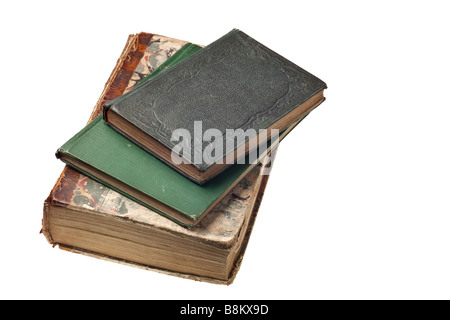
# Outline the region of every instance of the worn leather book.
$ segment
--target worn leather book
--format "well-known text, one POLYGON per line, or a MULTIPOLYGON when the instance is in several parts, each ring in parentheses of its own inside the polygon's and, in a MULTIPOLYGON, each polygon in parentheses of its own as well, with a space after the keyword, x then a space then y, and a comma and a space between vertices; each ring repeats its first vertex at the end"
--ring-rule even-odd
POLYGON ((260 174, 263 167, 259 166, 242 180, 208 215, 199 225, 192 229, 186 229, 93 180, 81 181, 82 185, 77 189, 85 192, 73 201, 81 201, 81 197, 91 196, 96 202, 95 208, 73 206, 72 201, 68 203, 58 202, 51 204, 47 201, 45 208, 43 231, 50 243, 71 251, 92 255, 109 260, 198 280, 228 284, 232 282, 240 265, 257 212, 267 176, 260 174))
MULTIPOLYGON (((269 175, 259 175, 264 168, 258 167, 248 175, 226 195, 201 223, 188 230, 73 169, 66 166, 57 181, 45 202, 41 230, 50 244, 69 251, 128 265, 191 279, 224 284, 230 284, 234 279, 242 261, 269 175), (195 250, 201 251, 205 248, 211 249, 210 254, 215 250, 221 257, 221 262, 216 261, 206 270, 199 270, 198 265, 205 262, 195 250), (187 258, 189 266, 185 267, 185 262, 178 254, 174 260, 165 261, 168 252, 183 249, 187 243, 195 243, 195 249, 187 258), (168 236, 173 240, 164 240, 159 243, 160 247, 143 246, 140 239, 158 239, 159 235, 168 236), (127 242, 121 238, 123 232, 132 238, 127 242), (129 229, 135 227, 139 229, 136 234, 129 229)), ((150 73, 163 66, 165 62, 180 50, 187 42, 162 36, 144 33, 129 36, 125 47, 90 117, 89 122, 98 116, 104 103, 131 90, 150 73)), ((273 154, 271 158, 272 164, 274 159, 273 154)))
POLYGON ((107 124, 196 183, 203 184, 215 177, 265 141, 259 130, 272 129, 284 130, 300 119, 324 101, 324 91, 326 83, 271 50, 241 31, 233 30, 227 34, 170 69, 150 79, 131 92, 105 104, 103 115, 107 124), (183 150, 174 157, 172 151, 180 146, 180 140, 172 135, 178 129, 187 130, 189 136, 185 142, 189 150, 183 150), (210 129, 220 133, 220 138, 204 141, 202 134, 210 129), (204 159, 205 150, 214 150, 214 158, 204 159), (199 136, 195 131, 195 124, 200 122, 202 131, 199 136))

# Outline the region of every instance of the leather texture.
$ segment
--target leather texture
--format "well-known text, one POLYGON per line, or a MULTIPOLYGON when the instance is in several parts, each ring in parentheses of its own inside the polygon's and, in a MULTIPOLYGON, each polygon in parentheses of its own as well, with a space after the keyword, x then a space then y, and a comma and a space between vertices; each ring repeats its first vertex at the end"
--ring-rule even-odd
POLYGON ((109 79, 107 85, 108 89, 98 102, 98 106, 92 115, 90 121, 96 118, 98 114, 101 114, 102 110, 102 106, 106 103, 111 101, 122 95, 127 86, 129 81, 152 39, 155 34, 145 33, 141 33, 130 37, 132 39, 128 49, 121 57, 116 74, 113 70, 113 79, 109 79))
MULTIPOLYGON (((191 134, 191 147, 200 142, 194 140, 194 121, 202 121, 203 132, 211 128, 220 130, 224 139, 222 143, 224 156, 227 150, 226 129, 253 129, 257 130, 267 128, 326 87, 324 82, 263 45, 241 31, 234 29, 226 35, 164 72, 150 79, 132 91, 106 104, 105 110, 109 108, 170 149, 179 142, 171 142, 172 131, 181 128, 187 129, 191 134)), ((201 171, 206 171, 212 164, 202 163, 192 163, 201 171)), ((209 145, 219 142, 214 141, 202 144, 203 150, 209 145)), ((191 159, 199 159, 195 155, 192 147, 191 159)))

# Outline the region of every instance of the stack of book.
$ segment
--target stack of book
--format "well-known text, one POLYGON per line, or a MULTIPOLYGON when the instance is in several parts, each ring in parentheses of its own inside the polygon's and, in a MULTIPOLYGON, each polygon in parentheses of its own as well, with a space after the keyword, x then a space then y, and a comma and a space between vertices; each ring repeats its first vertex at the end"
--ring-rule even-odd
POLYGON ((56 151, 56 156, 67 164, 44 204, 42 231, 49 243, 65 250, 191 279, 223 284, 232 283, 240 266, 255 220, 279 142, 307 115, 324 100, 325 83, 242 32, 235 29, 205 47, 184 41, 148 33, 130 35, 124 49, 86 126, 56 151))

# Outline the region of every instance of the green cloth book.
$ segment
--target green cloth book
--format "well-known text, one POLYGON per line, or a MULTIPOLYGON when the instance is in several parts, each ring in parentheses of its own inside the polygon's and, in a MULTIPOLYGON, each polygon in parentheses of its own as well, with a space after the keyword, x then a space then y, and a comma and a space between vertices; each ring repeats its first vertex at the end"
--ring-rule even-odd
POLYGON ((232 167, 224 174, 203 186, 198 185, 186 178, 121 135, 106 125, 100 115, 60 148, 57 152, 57 157, 79 171, 101 182, 111 188, 123 194, 186 227, 191 227, 198 223, 231 188, 250 171, 253 165, 237 165, 232 167))
MULTIPOLYGON (((56 156, 68 165, 114 190, 176 222, 185 227, 190 228, 194 226, 243 178, 277 145, 268 144, 267 148, 259 148, 259 156, 254 163, 236 164, 230 167, 224 172, 203 185, 199 185, 179 173, 129 140, 105 124, 103 117, 99 116, 56 151, 56 156)), ((284 138, 298 123, 296 123, 280 134, 280 139, 284 138)))

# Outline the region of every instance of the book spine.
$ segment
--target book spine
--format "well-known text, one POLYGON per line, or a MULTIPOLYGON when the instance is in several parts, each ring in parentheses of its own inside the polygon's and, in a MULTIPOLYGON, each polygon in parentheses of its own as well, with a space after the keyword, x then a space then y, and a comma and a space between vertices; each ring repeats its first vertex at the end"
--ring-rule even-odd
POLYGON ((146 33, 140 33, 135 35, 130 35, 121 55, 118 60, 115 67, 112 72, 96 105, 95 106, 90 118, 89 122, 95 119, 102 112, 102 108, 104 104, 122 95, 125 90, 128 83, 145 52, 145 51, 154 35, 146 33))
MULTIPOLYGON (((140 33, 129 35, 129 36, 122 52, 116 63, 116 65, 106 83, 103 91, 94 108, 88 121, 88 123, 94 120, 101 112, 103 103, 107 102, 122 94, 122 86, 126 86, 134 72, 125 72, 129 70, 134 71, 138 65, 140 57, 142 57, 154 34, 140 33)), ((50 205, 54 199, 60 199, 62 203, 67 203, 75 187, 75 183, 80 175, 76 170, 66 166, 61 173, 49 195, 44 203, 44 212, 43 229, 42 231, 45 235, 45 207, 50 205)))
MULTIPOLYGON (((129 92, 119 97, 113 101, 106 102, 103 108, 103 113, 106 122, 108 122, 106 116, 108 110, 110 109, 116 112, 118 110, 115 108, 116 104, 125 99, 129 96, 133 96, 138 92, 146 89, 143 89, 148 83, 153 81, 146 81, 144 84, 129 92)), ((231 36, 240 31, 237 29, 233 29, 233 30, 213 42, 207 46, 203 47, 202 52, 211 48, 224 41, 231 36)), ((172 69, 171 67, 171 72, 176 72, 176 70, 182 69, 184 64, 197 55, 194 54, 189 56, 189 57, 178 63, 172 69)), ((156 77, 151 78, 155 79, 156 77)))
POLYGON ((42 223, 42 227, 40 231, 40 233, 44 235, 48 243, 55 245, 55 244, 52 238, 51 234, 49 230, 48 217, 50 206, 51 201, 51 197, 50 196, 45 200, 44 204, 43 213, 42 223))

